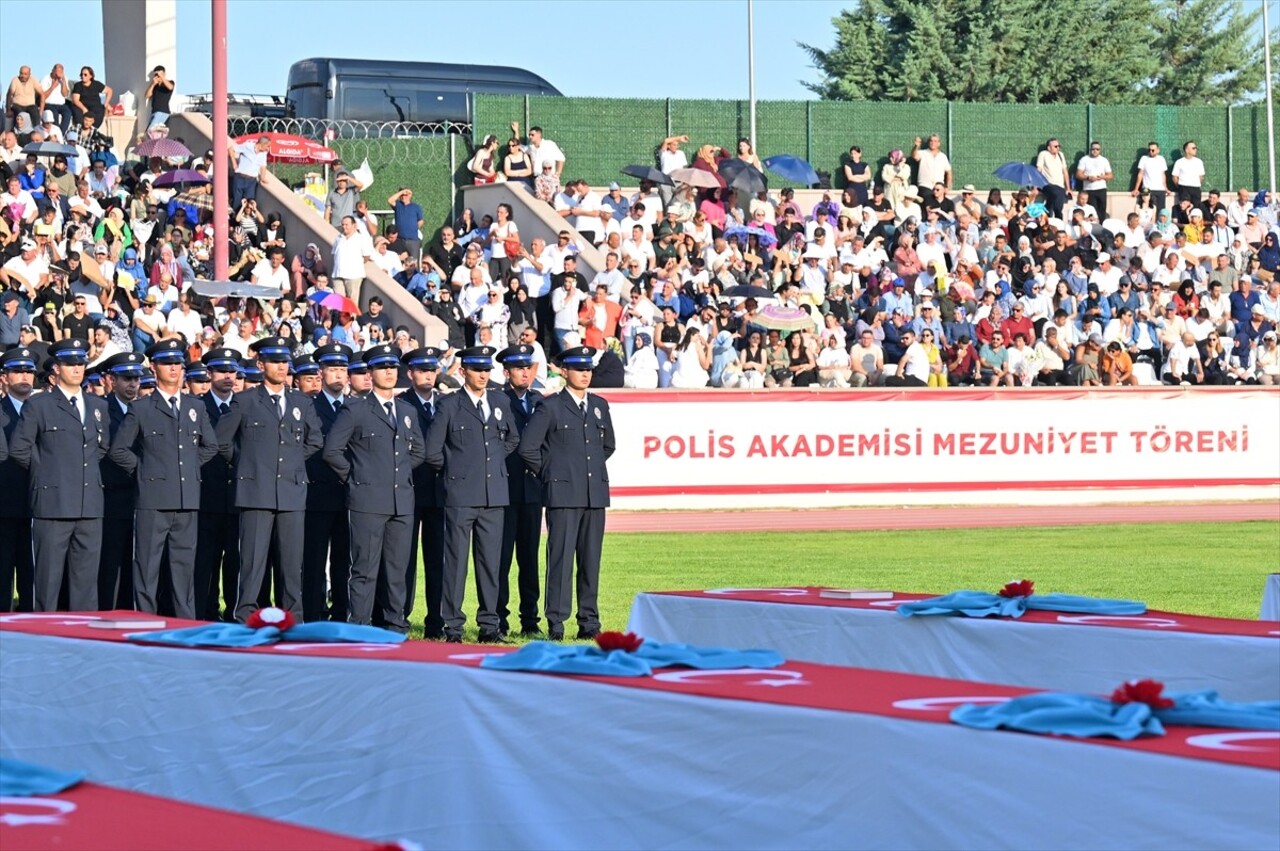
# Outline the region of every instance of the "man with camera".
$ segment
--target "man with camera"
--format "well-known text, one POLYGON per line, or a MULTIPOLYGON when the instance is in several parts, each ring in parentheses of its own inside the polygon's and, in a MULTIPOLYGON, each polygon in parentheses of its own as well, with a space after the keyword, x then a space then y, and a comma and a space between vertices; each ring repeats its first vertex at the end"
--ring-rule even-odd
POLYGON ((151 116, 148 131, 166 125, 170 112, 170 100, 175 87, 175 82, 167 79, 165 66, 158 65, 152 70, 151 81, 143 97, 148 101, 151 116))

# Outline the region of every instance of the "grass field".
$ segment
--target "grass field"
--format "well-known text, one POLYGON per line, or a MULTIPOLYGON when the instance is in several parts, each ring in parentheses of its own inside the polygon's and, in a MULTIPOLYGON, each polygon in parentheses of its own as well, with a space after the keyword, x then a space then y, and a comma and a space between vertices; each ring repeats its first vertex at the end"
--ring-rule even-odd
MULTIPOLYGON (((1231 524, 1199 523, 1008 529, 936 530, 866 532, 652 533, 606 534, 601 582, 600 607, 605 629, 624 629, 635 593, 660 590, 799 585, 876 588, 940 594, 964 588, 996 591, 1009 579, 1032 578, 1040 591, 1141 600, 1154 609, 1227 617, 1257 618, 1265 574, 1280 569, 1280 525, 1266 520, 1231 524)), ((474 586, 468 587, 466 640, 476 639, 474 586)), ((423 606, 421 583, 413 617, 415 637, 421 637, 423 606)), ((571 638, 577 623, 569 622, 565 629, 571 638)))

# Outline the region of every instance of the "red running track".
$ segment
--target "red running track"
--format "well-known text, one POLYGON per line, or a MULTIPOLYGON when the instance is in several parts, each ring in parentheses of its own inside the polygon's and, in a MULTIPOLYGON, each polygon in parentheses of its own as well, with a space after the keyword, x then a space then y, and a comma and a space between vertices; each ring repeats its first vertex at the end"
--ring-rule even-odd
POLYGON ((1280 521, 1280 502, 1245 502, 1235 503, 1096 505, 1070 506, 1025 506, 1005 512, 979 510, 972 506, 940 507, 886 507, 831 509, 610 512, 607 523, 608 532, 704 532, 711 528, 717 531, 853 531, 968 528, 998 528, 1028 526, 1072 526, 1120 523, 1154 523, 1190 519, 1208 522, 1234 522, 1250 520, 1280 521))

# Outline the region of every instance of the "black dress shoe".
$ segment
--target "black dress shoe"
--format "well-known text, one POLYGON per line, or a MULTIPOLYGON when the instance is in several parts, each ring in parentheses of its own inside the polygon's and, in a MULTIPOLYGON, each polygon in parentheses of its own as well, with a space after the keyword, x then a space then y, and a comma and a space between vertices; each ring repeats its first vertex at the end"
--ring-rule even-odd
POLYGON ((528 628, 526 629, 522 629, 518 634, 520 638, 535 639, 541 636, 540 630, 536 628, 528 628))
POLYGON ((577 640, 594 640, 600 633, 600 629, 595 629, 593 630, 579 630, 577 636, 577 640))
POLYGON ((564 641, 564 635, 563 631, 549 630, 547 634, 547 639, 551 641, 564 641))
POLYGON ((497 632, 484 632, 479 635, 478 639, 478 643, 483 644, 506 644, 508 643, 503 635, 497 632))
POLYGON ((446 634, 444 639, 446 643, 455 644, 462 644, 462 638, 461 634, 446 634))

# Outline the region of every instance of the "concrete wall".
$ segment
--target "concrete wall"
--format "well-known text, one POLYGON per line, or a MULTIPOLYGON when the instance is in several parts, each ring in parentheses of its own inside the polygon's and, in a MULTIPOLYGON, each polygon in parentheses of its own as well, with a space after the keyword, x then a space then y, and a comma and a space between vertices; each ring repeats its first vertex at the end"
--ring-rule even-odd
MULTIPOLYGON (((289 238, 289 260, 311 241, 320 246, 327 260, 330 256, 329 248, 337 237, 337 231, 279 181, 273 180, 259 187, 259 206, 265 213, 276 212, 280 214, 289 238)), ((381 295, 386 313, 396 325, 404 325, 424 345, 447 337, 447 329, 440 320, 427 314, 422 305, 392 278, 371 263, 366 263, 366 278, 361 294, 363 310, 370 296, 381 295)), ((183 113, 172 116, 169 122, 171 138, 182 137, 190 150, 201 152, 211 147, 217 153, 225 150, 226 144, 212 145, 212 126, 209 117, 196 113, 183 113)), ((223 167, 227 161, 224 155, 216 161, 216 167, 223 167)))
POLYGON ((589 280, 598 272, 604 269, 604 256, 596 247, 589 245, 571 225, 548 205, 529 194, 520 183, 496 183, 483 186, 464 186, 460 188, 461 206, 471 208, 477 221, 485 214, 494 214, 499 204, 504 202, 511 205, 515 222, 519 230, 521 240, 527 248, 534 238, 541 238, 554 245, 559 232, 566 229, 570 231, 571 241, 579 247, 579 271, 589 280))
MULTIPOLYGON (((138 131, 145 127, 150 114, 143 96, 150 82, 150 70, 158 65, 164 66, 170 79, 181 80, 180 72, 177 66, 177 45, 176 34, 177 0, 102 0, 103 41, 105 68, 97 69, 97 76, 113 89, 116 101, 124 92, 132 92, 135 98, 138 131)), ((75 79, 79 68, 67 66, 69 78, 75 79)), ((117 126, 113 135, 123 135, 117 126)))

